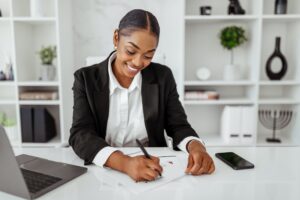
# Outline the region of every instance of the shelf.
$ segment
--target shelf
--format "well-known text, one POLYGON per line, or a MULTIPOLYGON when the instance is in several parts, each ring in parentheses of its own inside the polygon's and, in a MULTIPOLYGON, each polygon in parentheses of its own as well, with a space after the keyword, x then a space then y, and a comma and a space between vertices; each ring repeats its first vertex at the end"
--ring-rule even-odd
POLYGON ((208 16, 192 15, 189 15, 185 16, 185 21, 188 22, 215 22, 238 21, 250 21, 254 20, 259 19, 259 17, 255 15, 212 15, 208 16))
POLYGON ((18 82, 18 85, 21 86, 57 86, 60 84, 56 81, 21 81, 23 82, 18 82))
POLYGON ((0 86, 15 86, 16 84, 16 82, 14 81, 0 81, 0 86))
POLYGON ((288 15, 265 15, 263 16, 263 20, 266 22, 292 22, 300 20, 300 15, 296 14, 290 14, 288 15))
POLYGON ((278 133, 276 137, 280 138, 281 139, 281 143, 270 143, 266 142, 266 138, 271 137, 273 136, 271 134, 267 135, 268 134, 262 134, 258 133, 257 144, 257 146, 274 146, 272 147, 279 146, 297 146, 300 144, 294 143, 296 142, 291 139, 286 137, 279 134, 278 133))
POLYGON ((287 99, 283 98, 279 99, 280 98, 276 99, 272 98, 273 99, 261 99, 257 102, 260 104, 300 104, 300 100, 287 99))
POLYGON ((63 85, 72 85, 72 77, 60 77, 59 74, 72 74, 74 70, 73 68, 72 39, 70 39, 70 33, 72 33, 72 8, 72 1, 48 0, 40 0, 37 12, 33 12, 31 4, 31 0, 0 0, 0 8, 4 17, 0 17, 0 69, 5 68, 5 62, 12 61, 15 81, 0 81, 0 112, 4 112, 16 122, 18 139, 11 142, 13 146, 24 147, 55 147, 62 146, 69 135, 69 129, 72 119, 71 114, 68 110, 63 108, 63 101, 69 103, 69 99, 72 98, 72 91, 70 87, 60 87, 63 85), (56 126, 57 136, 47 143, 22 143, 20 136, 22 135, 22 119, 21 108, 30 108, 28 107, 41 108, 45 108, 53 116, 56 126), (52 81, 41 81, 40 77, 45 74, 42 67, 39 52, 43 47, 56 46, 57 55, 53 62, 55 68, 56 78, 52 81), (59 97, 52 100, 31 99, 25 100, 18 98, 25 92, 56 92, 59 97))
POLYGON ((248 99, 220 99, 218 100, 184 100, 184 105, 245 105, 254 104, 254 102, 248 99))
POLYGON ((27 23, 33 25, 38 25, 42 24, 55 23, 56 19, 57 18, 51 17, 45 17, 39 18, 23 17, 17 17, 13 18, 13 21, 16 22, 20 22, 27 23))
POLYGON ((62 143, 60 141, 59 135, 56 136, 48 142, 44 143, 23 143, 22 141, 21 146, 24 147, 61 147, 62 145, 62 143))
POLYGON ((287 86, 299 85, 300 87, 300 82, 298 81, 289 80, 287 81, 261 81, 260 80, 259 85, 264 86, 282 86, 289 85, 287 86))
POLYGON ((13 105, 17 103, 17 101, 15 100, 0 100, 0 105, 13 105))
POLYGON ((21 105, 59 105, 60 103, 60 101, 58 100, 20 100, 19 103, 21 105))
POLYGON ((10 17, 0 17, 0 22, 8 22, 12 19, 10 17))
POLYGON ((205 145, 205 146, 210 147, 219 146, 217 147, 236 146, 253 146, 256 144, 252 143, 244 143, 246 144, 240 143, 228 143, 224 142, 221 136, 217 134, 213 134, 209 135, 200 135, 199 137, 204 141, 205 145))
POLYGON ((184 84, 186 86, 251 86, 255 85, 255 82, 250 81, 246 81, 242 80, 243 81, 231 81, 218 80, 214 81, 185 81, 184 84))

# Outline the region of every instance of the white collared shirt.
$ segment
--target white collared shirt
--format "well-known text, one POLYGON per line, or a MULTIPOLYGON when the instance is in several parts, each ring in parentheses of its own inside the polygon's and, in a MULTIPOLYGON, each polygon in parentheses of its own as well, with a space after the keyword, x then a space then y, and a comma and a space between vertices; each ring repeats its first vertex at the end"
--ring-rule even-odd
MULTIPOLYGON (((105 140, 111 147, 105 147, 98 152, 93 161, 93 163, 97 165, 102 167, 113 152, 117 150, 117 149, 113 147, 137 147, 136 139, 139 139, 146 147, 148 144, 148 137, 145 125, 142 101, 141 89, 142 81, 142 77, 140 72, 136 74, 128 89, 121 86, 113 73, 112 68, 112 63, 116 56, 116 52, 110 56, 108 64, 109 84, 109 112, 107 125, 106 136, 105 140)), ((202 142, 199 138, 193 137, 186 137, 178 146, 178 148, 186 152, 186 144, 192 139, 196 139, 202 142)))

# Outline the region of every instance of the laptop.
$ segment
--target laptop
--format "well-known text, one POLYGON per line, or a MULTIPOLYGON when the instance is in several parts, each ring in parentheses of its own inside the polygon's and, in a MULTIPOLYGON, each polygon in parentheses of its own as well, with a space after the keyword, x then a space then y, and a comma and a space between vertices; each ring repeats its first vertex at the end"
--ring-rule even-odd
POLYGON ((11 146, 8 138, 3 127, 0 126, 0 191, 8 193, 21 197, 28 199, 34 199, 48 192, 73 179, 83 174, 87 171, 87 168, 77 166, 53 161, 28 155, 23 154, 15 157, 11 146))

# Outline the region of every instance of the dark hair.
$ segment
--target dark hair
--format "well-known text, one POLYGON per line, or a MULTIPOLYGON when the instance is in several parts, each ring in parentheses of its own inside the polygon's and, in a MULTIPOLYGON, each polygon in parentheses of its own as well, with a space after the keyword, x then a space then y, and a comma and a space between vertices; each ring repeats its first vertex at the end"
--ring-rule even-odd
POLYGON ((148 30, 158 38, 159 40, 160 30, 159 24, 156 18, 151 12, 140 9, 136 9, 129 11, 121 20, 118 29, 119 30, 119 34, 124 35, 128 35, 132 32, 138 29, 144 29, 148 30))

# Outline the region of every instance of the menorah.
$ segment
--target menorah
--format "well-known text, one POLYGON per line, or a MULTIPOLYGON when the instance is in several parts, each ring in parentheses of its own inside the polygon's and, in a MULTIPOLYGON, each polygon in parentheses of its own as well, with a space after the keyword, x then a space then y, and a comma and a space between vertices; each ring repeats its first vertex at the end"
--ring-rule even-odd
POLYGON ((260 121, 262 125, 268 129, 273 130, 273 134, 272 138, 267 138, 266 141, 269 142, 280 143, 281 141, 280 139, 276 138, 276 130, 280 130, 286 127, 290 122, 292 118, 293 112, 291 111, 286 110, 282 111, 283 110, 278 111, 274 110, 275 111, 267 110, 259 110, 259 121, 260 121))

